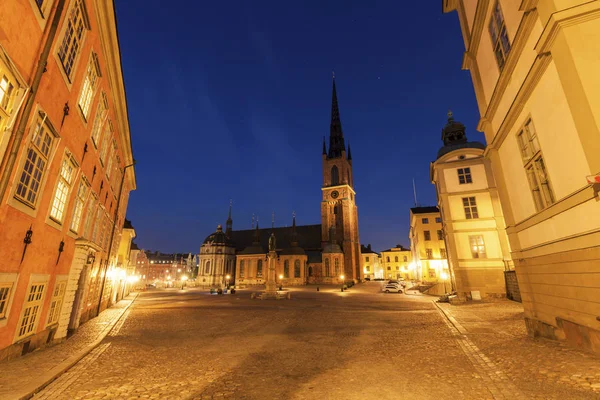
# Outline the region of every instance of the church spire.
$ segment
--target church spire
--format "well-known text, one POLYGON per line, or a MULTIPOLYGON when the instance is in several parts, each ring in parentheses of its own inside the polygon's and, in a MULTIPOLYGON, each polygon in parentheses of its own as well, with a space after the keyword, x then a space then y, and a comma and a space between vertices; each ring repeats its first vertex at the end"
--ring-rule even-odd
POLYGON ((257 221, 255 231, 254 240, 253 244, 260 244, 260 235, 258 222, 257 221))
POLYGON ((323 138, 323 143, 322 154, 326 156, 327 154, 326 144, 325 139, 325 135, 323 138))
POLYGON ((292 247, 297 247, 298 245, 297 235, 296 228, 296 215, 294 211, 293 213, 293 220, 291 238, 291 243, 290 243, 292 247))
POLYGON ((331 110, 330 137, 330 144, 328 158, 337 158, 342 156, 342 152, 345 152, 345 147, 341 122, 336 90, 335 75, 333 75, 332 103, 331 110))
POLYGON ((230 200, 228 218, 226 222, 226 235, 229 237, 231 237, 232 229, 232 216, 231 218, 232 212, 232 200, 230 200))
POLYGON ((350 141, 348 145, 348 151, 347 158, 350 162, 352 159, 351 150, 350 143, 350 141))

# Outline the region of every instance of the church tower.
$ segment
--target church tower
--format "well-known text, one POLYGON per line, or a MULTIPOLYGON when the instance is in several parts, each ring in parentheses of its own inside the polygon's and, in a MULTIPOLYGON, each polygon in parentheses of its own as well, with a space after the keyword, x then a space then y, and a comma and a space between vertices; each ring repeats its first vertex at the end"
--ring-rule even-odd
POLYGON ((343 134, 336 90, 335 77, 333 77, 333 86, 330 129, 329 146, 328 152, 324 138, 322 159, 323 163, 323 178, 321 212, 322 246, 331 241, 330 232, 335 232, 335 242, 341 245, 344 256, 344 274, 346 280, 357 280, 362 279, 361 259, 358 226, 358 218, 353 181, 352 158, 349 145, 347 152, 343 134))

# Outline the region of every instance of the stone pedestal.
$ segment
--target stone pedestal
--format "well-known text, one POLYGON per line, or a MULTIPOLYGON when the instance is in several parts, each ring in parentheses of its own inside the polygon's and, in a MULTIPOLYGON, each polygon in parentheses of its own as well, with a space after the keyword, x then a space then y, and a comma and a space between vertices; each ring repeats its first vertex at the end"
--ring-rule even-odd
POLYGON ((277 252, 273 250, 268 253, 268 262, 267 277, 265 285, 265 293, 268 295, 276 295, 277 291, 276 276, 275 264, 277 260, 277 252))

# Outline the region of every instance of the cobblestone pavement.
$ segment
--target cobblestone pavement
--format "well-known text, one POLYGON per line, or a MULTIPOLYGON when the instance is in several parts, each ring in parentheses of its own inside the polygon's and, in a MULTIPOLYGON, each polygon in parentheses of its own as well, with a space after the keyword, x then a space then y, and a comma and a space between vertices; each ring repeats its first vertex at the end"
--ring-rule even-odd
POLYGON ((129 316, 94 351, 40 394, 39 398, 68 399, 297 399, 502 399, 534 398, 555 399, 600 399, 591 385, 572 384, 571 376, 579 374, 585 379, 599 367, 600 359, 542 339, 531 339, 526 336, 518 305, 503 304, 452 307, 442 305, 459 327, 454 325, 428 297, 378 293, 379 283, 369 282, 342 294, 337 287, 305 288, 292 291, 292 300, 250 300, 250 291, 238 291, 235 295, 211 296, 200 290, 157 290, 143 293, 129 310, 129 316))
MULTIPOLYGON (((82 351, 99 338, 112 323, 123 313, 123 309, 130 305, 135 296, 130 296, 104 311, 100 315, 81 326, 73 337, 57 345, 39 350, 22 357, 0 363, 0 399, 10 398, 22 388, 31 384, 35 385, 39 378, 66 361, 74 355, 82 351)), ((45 383, 40 381, 39 385, 45 383)))
POLYGON ((439 304, 466 337, 485 354, 491 362, 508 377, 521 392, 529 398, 549 398, 545 388, 555 386, 565 393, 565 398, 600 398, 600 358, 592 354, 576 350, 565 343, 541 338, 532 338, 527 335, 523 319, 523 310, 520 304, 506 300, 497 302, 452 306, 448 304, 439 304), (581 393, 581 397, 577 397, 577 393, 581 393))

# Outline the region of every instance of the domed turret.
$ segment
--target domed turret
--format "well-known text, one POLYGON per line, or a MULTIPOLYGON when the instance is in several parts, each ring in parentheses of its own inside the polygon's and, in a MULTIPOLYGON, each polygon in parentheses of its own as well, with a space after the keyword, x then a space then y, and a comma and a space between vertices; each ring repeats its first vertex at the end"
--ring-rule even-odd
POLYGON ((218 245, 233 246, 232 240, 224 233, 221 225, 219 224, 216 231, 207 237, 206 238, 203 243, 205 245, 218 245))

